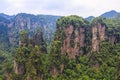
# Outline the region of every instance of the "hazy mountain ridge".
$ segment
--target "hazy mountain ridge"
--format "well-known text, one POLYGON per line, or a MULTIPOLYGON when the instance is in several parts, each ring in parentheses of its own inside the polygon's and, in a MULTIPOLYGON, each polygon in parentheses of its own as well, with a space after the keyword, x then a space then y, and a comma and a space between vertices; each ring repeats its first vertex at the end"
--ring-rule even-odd
POLYGON ((91 20, 96 17, 93 16, 90 16, 84 19, 89 20, 91 20))
POLYGON ((0 13, 0 17, 1 16, 7 19, 15 18, 13 17, 16 15, 10 15, 12 16, 2 13, 0 13))
MULTIPOLYGON (((99 17, 110 18, 116 18, 119 14, 120 16, 120 12, 114 11, 116 10, 112 10, 107 12, 106 12, 100 15, 99 17)), ((90 16, 84 19, 89 20, 90 20, 96 17, 92 16, 90 16)))
POLYGON ((51 39, 52 38, 56 28, 56 21, 59 17, 60 19, 60 16, 44 15, 37 15, 22 13, 20 13, 14 16, 15 15, 11 16, 1 13, 3 14, 0 14, 0 22, 4 22, 4 25, 5 23, 8 29, 9 38, 9 42, 14 45, 18 44, 19 38, 19 36, 18 38, 20 32, 23 30, 29 31, 28 32, 30 36, 34 33, 35 33, 38 28, 41 28, 43 32, 44 36, 44 39, 47 40, 45 41, 49 43, 51 39))
POLYGON ((116 15, 120 14, 120 13, 114 10, 112 10, 107 12, 106 12, 101 15, 100 16, 100 17, 111 18, 115 17, 116 15))

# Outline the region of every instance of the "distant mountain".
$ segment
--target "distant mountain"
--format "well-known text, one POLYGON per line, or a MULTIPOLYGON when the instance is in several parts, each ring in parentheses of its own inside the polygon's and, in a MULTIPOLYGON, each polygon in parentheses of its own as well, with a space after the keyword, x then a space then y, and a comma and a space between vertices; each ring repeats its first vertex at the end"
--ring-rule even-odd
POLYGON ((89 20, 90 20, 96 17, 92 16, 90 16, 84 19, 89 20))
POLYGON ((9 20, 2 16, 0 16, 0 22, 3 23, 8 23, 9 21, 9 20))
POLYGON ((119 14, 120 13, 114 10, 111 10, 111 11, 103 13, 104 14, 100 15, 100 17, 111 18, 112 18, 119 14))
POLYGON ((10 19, 14 17, 14 15, 11 16, 3 13, 0 13, 0 17, 3 17, 7 19, 10 19))
POLYGON ((3 47, 1 48, 6 47, 10 44, 9 43, 8 31, 8 27, 7 24, 9 24, 9 20, 8 20, 5 18, 1 16, 0 17, 0 48, 3 47))
MULTIPOLYGON (((32 36, 35 32, 36 34, 37 29, 40 28, 42 29, 44 40, 48 43, 50 42, 53 37, 53 35, 56 29, 56 22, 59 17, 60 19, 60 16, 46 15, 37 15, 22 13, 16 14, 18 15, 10 16, 3 13, 0 13, 0 27, 1 25, 0 29, 6 28, 7 31, 5 32, 7 33, 9 37, 8 36, 10 44, 17 45, 19 41, 19 35, 22 30, 26 30, 29 34, 29 36, 32 36), (4 24, 5 26, 5 27, 3 26, 4 24)), ((1 32, 2 36, 4 34, 2 30, 1 32)), ((2 41, 4 41, 3 39, 2 41)))
POLYGON ((118 14, 113 18, 120 18, 120 13, 118 14))

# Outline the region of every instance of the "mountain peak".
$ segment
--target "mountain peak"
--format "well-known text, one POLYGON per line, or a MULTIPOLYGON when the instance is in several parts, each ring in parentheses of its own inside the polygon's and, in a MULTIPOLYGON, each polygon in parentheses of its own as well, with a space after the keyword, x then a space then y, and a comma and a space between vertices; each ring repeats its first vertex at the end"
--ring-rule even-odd
POLYGON ((109 11, 107 12, 117 13, 117 11, 113 10, 109 11))
POLYGON ((106 12, 99 16, 107 18, 111 18, 120 13, 116 12, 118 11, 113 10, 106 12))
POLYGON ((3 17, 7 19, 10 19, 14 17, 14 15, 10 15, 12 16, 2 13, 0 13, 0 17, 3 17))
POLYGON ((84 19, 89 20, 91 20, 96 17, 93 16, 90 16, 84 19))

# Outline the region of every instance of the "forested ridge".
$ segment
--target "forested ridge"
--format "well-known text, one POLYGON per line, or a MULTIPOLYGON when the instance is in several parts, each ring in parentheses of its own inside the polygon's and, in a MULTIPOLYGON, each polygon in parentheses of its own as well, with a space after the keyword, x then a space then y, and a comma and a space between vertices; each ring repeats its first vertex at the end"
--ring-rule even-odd
MULTIPOLYGON (((64 16, 57 20, 56 25, 56 30, 54 34, 54 36, 49 45, 43 37, 43 32, 41 28, 38 28, 36 32, 34 32, 29 38, 29 32, 25 30, 22 30, 20 34, 20 39, 18 48, 12 47, 11 48, 9 42, 7 43, 2 43, 5 45, 0 45, 0 75, 0 79, 3 80, 56 80, 119 80, 120 78, 120 20, 119 16, 114 18, 109 18, 109 19, 101 17, 97 17, 88 21, 84 19, 81 17, 74 15, 70 15, 72 16, 64 16)), ((1 30, 5 29, 6 29, 5 25, 0 25, 0 27, 4 28, 0 29, 3 34, 2 35, 0 34, 1 39, 0 38, 1 42, 8 39, 7 38, 8 34, 5 32, 1 30), (1 37, 1 36, 6 35, 6 37, 1 37)))

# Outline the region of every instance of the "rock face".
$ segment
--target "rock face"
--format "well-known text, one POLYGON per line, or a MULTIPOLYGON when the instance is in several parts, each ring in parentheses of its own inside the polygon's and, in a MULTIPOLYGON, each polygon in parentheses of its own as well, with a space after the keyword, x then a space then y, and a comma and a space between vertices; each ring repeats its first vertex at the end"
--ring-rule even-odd
POLYGON ((105 28, 106 30, 105 25, 103 25, 99 23, 98 23, 96 24, 92 27, 92 49, 94 52, 98 52, 99 50, 100 45, 99 47, 100 43, 100 42, 105 40, 105 28))
POLYGON ((17 74, 24 74, 25 70, 25 68, 24 64, 20 63, 15 60, 14 61, 14 72, 17 74))
POLYGON ((31 43, 33 46, 38 45, 39 46, 44 44, 45 43, 43 39, 43 34, 41 29, 39 29, 39 31, 38 29, 36 33, 31 40, 31 43))
POLYGON ((91 46, 93 52, 98 52, 100 47, 100 42, 104 41, 105 39, 106 41, 106 25, 102 22, 98 22, 100 21, 95 22, 92 27, 88 27, 88 24, 86 27, 85 23, 87 22, 78 17, 76 19, 76 16, 73 16, 69 17, 61 18, 61 20, 57 20, 59 21, 57 22, 61 24, 57 24, 57 33, 55 33, 59 36, 57 36, 57 40, 58 40, 62 41, 61 52, 63 54, 67 55, 71 58, 75 58, 76 56, 80 56, 84 54, 86 50, 88 52, 86 48, 89 46, 91 46), (90 37, 89 32, 92 36, 90 37), (66 23, 63 21, 66 20, 66 23), (86 30, 90 30, 91 31, 86 31, 86 30), (88 36, 89 38, 87 38, 88 36))
POLYGON ((109 42, 113 44, 114 44, 116 40, 116 36, 112 35, 108 37, 109 42))
POLYGON ((6 80, 11 80, 10 77, 10 73, 6 72, 3 74, 5 74, 6 80))
POLYGON ((85 38, 84 30, 85 32, 84 28, 77 28, 72 25, 69 26, 64 30, 66 37, 63 42, 63 46, 61 47, 61 51, 63 54, 67 54, 70 58, 75 58, 75 57, 83 54, 83 50, 81 49, 85 46, 84 42, 85 38))
POLYGON ((73 16, 64 17, 59 20, 58 19, 57 25, 57 29, 55 37, 55 40, 61 41, 62 43, 61 50, 61 54, 63 54, 69 56, 69 58, 75 59, 74 58, 76 57, 84 54, 84 50, 83 50, 85 46, 85 23, 83 18, 76 16, 73 15, 73 16), (66 20, 66 23, 63 21, 66 20))
POLYGON ((9 25, 9 21, 6 19, 2 17, 0 17, 0 45, 4 45, 6 48, 6 44, 8 47, 9 43, 8 30, 9 30, 7 26, 8 23, 9 25))
POLYGON ((51 43, 50 42, 53 37, 53 35, 56 29, 56 20, 61 17, 59 16, 43 15, 36 15, 21 13, 19 14, 18 14, 12 17, 8 18, 4 17, 5 16, 1 17, 0 15, 0 24, 4 24, 8 29, 7 33, 8 35, 8 39, 10 40, 8 40, 10 43, 11 44, 14 46, 18 45, 19 43, 19 38, 20 40, 19 36, 21 31, 24 30, 28 31, 29 35, 29 37, 33 36, 33 34, 38 30, 36 29, 41 28, 43 33, 44 39, 47 43, 51 43))
POLYGON ((54 78, 55 77, 57 76, 59 72, 56 66, 52 66, 52 68, 51 72, 54 78))

